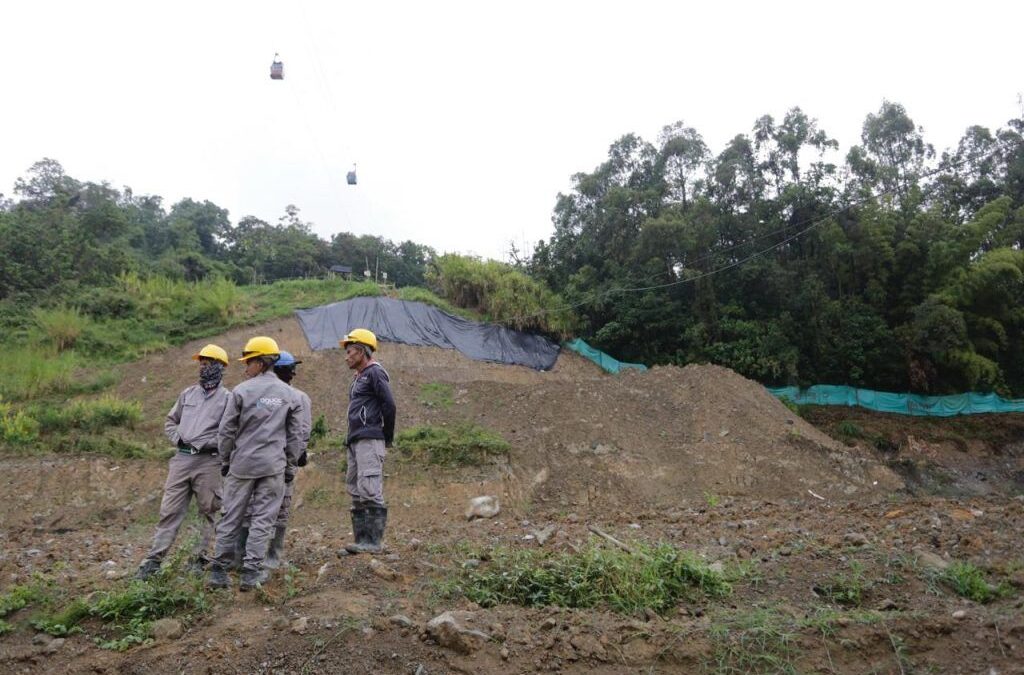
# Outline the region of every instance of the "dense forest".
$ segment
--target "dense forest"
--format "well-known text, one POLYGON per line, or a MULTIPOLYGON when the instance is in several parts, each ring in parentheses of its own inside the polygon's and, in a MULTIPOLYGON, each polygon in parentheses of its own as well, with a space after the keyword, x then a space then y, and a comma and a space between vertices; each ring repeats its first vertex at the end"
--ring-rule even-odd
POLYGON ((969 127, 956 147, 938 154, 902 106, 887 102, 864 120, 860 143, 844 152, 815 120, 795 107, 778 120, 766 115, 715 155, 696 130, 680 122, 665 127, 653 144, 631 133, 614 142, 600 167, 574 176, 572 191, 559 195, 554 208, 554 234, 527 257, 513 248, 510 265, 439 255, 427 245, 342 233, 321 240, 293 205, 273 224, 249 215, 232 224, 224 208, 186 198, 166 209, 161 198, 74 179, 53 159, 39 161, 14 185, 14 197, 0 199, 0 319, 30 313, 31 306, 60 304, 98 311, 88 298, 126 274, 186 281, 220 278, 242 284, 321 275, 332 265, 385 270, 398 286, 427 285, 453 303, 516 326, 564 336, 573 331, 621 359, 650 363, 717 362, 767 384, 849 384, 884 390, 944 393, 974 390, 1024 396, 1024 117, 997 130, 969 127))
POLYGON ((864 120, 860 143, 844 153, 814 119, 795 107, 780 120, 765 115, 714 155, 697 131, 681 123, 666 126, 655 143, 630 134, 612 144, 606 161, 591 172, 574 175, 572 192, 559 196, 554 211, 554 235, 520 264, 575 305, 584 337, 620 358, 648 363, 716 362, 767 384, 848 384, 884 390, 944 393, 972 390, 1024 395, 1024 119, 1013 119, 996 132, 976 125, 967 129, 957 146, 938 155, 903 107, 888 101, 864 120))

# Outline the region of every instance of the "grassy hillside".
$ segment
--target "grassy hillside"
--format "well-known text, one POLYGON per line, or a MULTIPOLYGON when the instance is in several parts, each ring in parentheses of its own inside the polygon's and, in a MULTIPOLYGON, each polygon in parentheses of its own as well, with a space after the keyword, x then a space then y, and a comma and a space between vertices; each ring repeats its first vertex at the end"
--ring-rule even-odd
MULTIPOLYGON (((0 449, 8 451, 96 451, 123 456, 143 456, 150 451, 132 441, 131 427, 141 418, 137 404, 106 395, 96 396, 118 381, 117 365, 192 339, 216 335, 235 327, 261 323, 301 308, 384 293, 377 284, 339 280, 298 280, 243 287, 223 279, 188 282, 129 274, 118 277, 116 285, 94 289, 47 307, 23 307, 7 301, 0 308, 5 358, 0 361, 0 449)), ((397 297, 432 304, 452 313, 473 317, 422 288, 410 287, 397 291, 397 297)))

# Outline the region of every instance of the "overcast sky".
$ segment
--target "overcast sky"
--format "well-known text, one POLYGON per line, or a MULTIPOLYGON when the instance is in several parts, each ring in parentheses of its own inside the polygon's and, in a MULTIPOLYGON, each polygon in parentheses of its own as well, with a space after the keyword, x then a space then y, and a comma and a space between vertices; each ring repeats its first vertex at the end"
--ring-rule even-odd
POLYGON ((228 208, 233 222, 248 214, 274 223, 291 202, 325 239, 338 230, 427 243, 437 249, 504 259, 510 241, 530 244, 551 235, 551 214, 557 192, 570 190, 572 173, 593 170, 616 138, 632 131, 654 142, 660 127, 681 119, 698 130, 716 154, 734 134, 749 132, 757 117, 799 105, 846 148, 857 142, 864 117, 887 99, 902 103, 938 151, 955 144, 971 123, 996 128, 1022 112, 1017 96, 1024 88, 1020 37, 1024 2, 627 2, 366 2, 297 0, 292 2, 57 2, 5 3, 0 22, 3 76, 0 82, 0 192, 10 194, 16 178, 43 156, 59 160, 72 177, 164 196, 166 207, 186 196, 228 208), (285 81, 268 78, 275 51, 285 63, 285 81), (358 162, 359 186, 345 185, 345 172, 358 162))

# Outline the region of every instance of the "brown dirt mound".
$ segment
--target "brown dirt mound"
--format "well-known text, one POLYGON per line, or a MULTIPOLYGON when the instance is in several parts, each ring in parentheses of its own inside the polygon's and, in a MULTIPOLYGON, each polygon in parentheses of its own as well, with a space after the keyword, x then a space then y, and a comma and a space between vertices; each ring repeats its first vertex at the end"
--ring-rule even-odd
MULTIPOLYGON (((398 430, 419 424, 452 424, 469 420, 501 433, 514 445, 504 474, 506 495, 518 503, 567 507, 582 504, 658 506, 705 495, 754 495, 764 498, 801 495, 812 500, 809 490, 829 499, 900 488, 903 482, 869 454, 844 448, 790 411, 758 384, 718 366, 657 367, 649 371, 608 376, 584 358, 564 351, 552 372, 473 361, 454 351, 385 343, 378 356, 391 375, 399 405, 398 430), (447 409, 423 405, 421 388, 436 382, 453 387, 454 405, 447 409)), ((350 374, 337 351, 311 353, 297 320, 286 318, 253 328, 237 329, 211 340, 235 354, 252 334, 269 334, 304 361, 295 384, 311 395, 315 415, 323 414, 332 429, 343 430, 350 374)), ((189 357, 208 340, 199 340, 127 366, 120 395, 143 401, 146 431, 159 444, 162 416, 178 391, 194 379, 189 357)), ((228 386, 239 382, 241 365, 230 369, 228 386)))

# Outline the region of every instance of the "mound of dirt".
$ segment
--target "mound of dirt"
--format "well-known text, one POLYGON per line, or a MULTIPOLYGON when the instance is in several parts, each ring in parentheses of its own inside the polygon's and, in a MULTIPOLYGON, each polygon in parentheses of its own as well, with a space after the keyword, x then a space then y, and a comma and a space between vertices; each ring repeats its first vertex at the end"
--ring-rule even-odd
MULTIPOLYGON (((520 505, 564 507, 586 504, 651 507, 712 495, 755 495, 762 498, 817 494, 834 499, 875 490, 890 492, 903 482, 871 456, 841 446, 790 411, 760 385, 725 368, 714 366, 661 367, 611 377, 572 352, 563 352, 552 372, 473 361, 454 351, 384 343, 377 357, 391 374, 399 407, 398 430, 419 424, 453 424, 470 421, 502 433, 513 445, 508 466, 497 472, 504 479, 505 497, 520 505), (449 407, 430 406, 421 400, 423 385, 451 385, 454 403, 449 407)), ((268 334, 304 361, 294 383, 311 395, 315 416, 322 414, 331 428, 343 432, 350 374, 338 351, 311 353, 296 319, 288 318, 255 327, 238 329, 209 340, 196 341, 127 366, 119 395, 143 401, 146 431, 158 443, 163 417, 178 391, 194 380, 194 367, 189 357, 210 340, 236 354, 250 335, 268 334)), ((229 370, 228 387, 239 382, 241 364, 229 370)))

